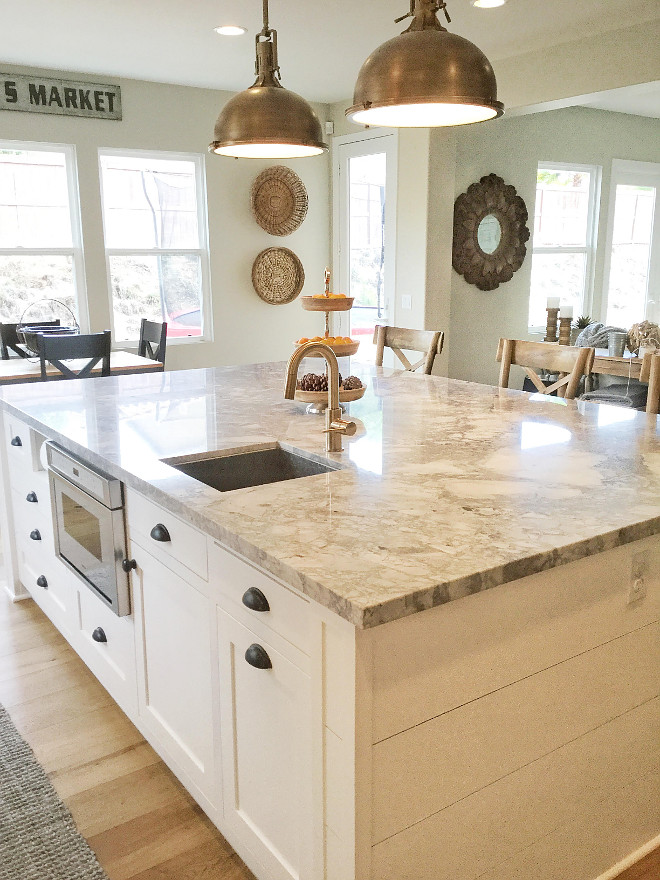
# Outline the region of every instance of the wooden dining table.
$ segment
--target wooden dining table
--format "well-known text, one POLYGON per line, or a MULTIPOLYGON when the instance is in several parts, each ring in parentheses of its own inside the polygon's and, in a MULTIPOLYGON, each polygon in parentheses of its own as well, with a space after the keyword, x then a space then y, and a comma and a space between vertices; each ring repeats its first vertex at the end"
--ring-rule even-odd
MULTIPOLYGON (((13 357, 7 359, 0 359, 0 385, 41 381, 41 370, 39 360, 13 357)), ((120 350, 111 352, 110 363, 111 375, 153 372, 161 371, 164 367, 160 362, 139 356, 130 352, 120 350)), ((58 369, 47 363, 46 370, 48 376, 57 379, 65 379, 58 369)), ((88 359, 83 359, 79 361, 71 360, 66 362, 73 370, 77 370, 84 366, 88 359)), ((101 374, 101 367, 100 363, 92 372, 92 376, 101 374)))
POLYGON ((627 352, 624 356, 618 357, 610 356, 607 349, 602 349, 596 348, 592 372, 639 380, 643 361, 643 358, 638 357, 627 352))

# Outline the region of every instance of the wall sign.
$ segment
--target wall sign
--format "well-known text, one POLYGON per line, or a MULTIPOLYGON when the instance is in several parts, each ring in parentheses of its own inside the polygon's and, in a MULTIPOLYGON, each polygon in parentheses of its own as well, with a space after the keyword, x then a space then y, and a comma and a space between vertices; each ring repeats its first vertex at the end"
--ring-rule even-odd
POLYGON ((114 85, 71 81, 38 76, 16 75, 0 73, 0 110, 8 110, 122 120, 120 86, 114 85))

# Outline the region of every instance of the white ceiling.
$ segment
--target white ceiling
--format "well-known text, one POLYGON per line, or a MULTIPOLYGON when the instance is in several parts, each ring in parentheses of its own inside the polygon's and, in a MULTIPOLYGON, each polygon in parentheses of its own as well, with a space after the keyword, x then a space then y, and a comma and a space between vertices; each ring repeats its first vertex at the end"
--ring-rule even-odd
POLYGON ((586 101, 581 101, 581 105, 606 110, 656 118, 660 118, 660 82, 653 82, 613 90, 592 95, 586 101))
MULTIPOLYGON (((109 77, 124 77, 235 91, 247 88, 253 82, 254 36, 261 28, 262 3, 258 0, 127 0, 113 0, 109 3, 92 3, 87 0, 19 0, 3 17, 0 68, 4 73, 13 64, 89 73, 109 77), (244 36, 231 38, 216 36, 212 27, 225 23, 240 23, 249 29, 244 36)), ((394 24, 393 19, 409 11, 408 0, 270 0, 270 25, 278 31, 279 55, 283 85, 310 100, 332 102, 351 98, 357 71, 370 52, 383 42, 401 32, 408 24, 394 24)), ((475 42, 493 61, 579 38, 586 33, 602 32, 657 17, 657 0, 545 0, 512 0, 498 9, 476 9, 466 0, 448 0, 448 9, 453 21, 447 28, 475 42)))

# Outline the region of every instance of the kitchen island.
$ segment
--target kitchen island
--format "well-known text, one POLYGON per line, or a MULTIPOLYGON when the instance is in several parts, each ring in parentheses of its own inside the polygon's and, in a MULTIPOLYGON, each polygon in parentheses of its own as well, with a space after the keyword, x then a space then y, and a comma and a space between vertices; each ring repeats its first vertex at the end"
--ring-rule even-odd
POLYGON ((219 493, 171 467, 187 459, 279 445, 325 460, 322 418, 305 415, 302 404, 283 400, 284 365, 263 364, 3 390, 3 462, 11 590, 36 599, 259 877, 344 880, 596 879, 660 833, 659 736, 660 436, 656 417, 614 408, 583 405, 456 381, 379 369, 361 372, 369 390, 349 411, 360 427, 326 474, 219 493), (47 437, 126 485, 133 611, 129 618, 103 618, 115 637, 99 648, 88 636, 99 614, 94 597, 54 566, 59 594, 33 586, 38 573, 19 533, 30 525, 21 492, 43 478, 40 445, 47 437), (272 666, 255 669, 243 657, 255 645, 266 651, 272 666), (256 589, 271 601, 266 613, 246 604, 245 595, 256 589), (166 524, 173 537, 168 547, 151 538, 153 525, 166 524), (17 452, 11 438, 27 435, 17 452))

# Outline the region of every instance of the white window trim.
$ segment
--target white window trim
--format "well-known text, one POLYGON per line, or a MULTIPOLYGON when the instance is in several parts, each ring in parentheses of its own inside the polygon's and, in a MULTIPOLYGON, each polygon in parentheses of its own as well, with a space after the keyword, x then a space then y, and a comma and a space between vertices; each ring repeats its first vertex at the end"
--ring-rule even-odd
POLYGON ((601 308, 603 322, 606 322, 608 309, 613 234, 617 185, 624 185, 656 186, 656 201, 654 213, 646 309, 647 320, 657 321, 660 314, 660 306, 657 299, 649 300, 648 292, 655 289, 660 281, 660 254, 655 254, 656 241, 660 240, 660 163, 647 162, 632 160, 613 159, 611 169, 605 255, 604 260, 601 308))
MULTIPOLYGON (((202 291, 201 306, 202 331, 200 336, 190 337, 167 337, 167 347, 211 342, 213 338, 213 322, 210 277, 210 251, 208 225, 208 212, 206 190, 206 171, 205 156, 201 154, 154 150, 145 150, 110 148, 102 148, 97 151, 105 252, 107 291, 113 341, 115 337, 110 260, 110 256, 136 256, 165 254, 180 255, 196 255, 200 257, 202 291), (149 248, 145 249, 109 248, 105 247, 105 211, 101 160, 102 156, 115 156, 133 158, 151 158, 194 162, 195 168, 196 196, 199 227, 199 238, 204 247, 194 249, 171 249, 149 248)), ((116 348, 134 349, 139 339, 121 341, 115 344, 116 348)))
POLYGON ((72 260, 74 294, 79 325, 83 332, 89 332, 89 315, 85 277, 82 231, 76 153, 75 146, 70 144, 21 141, 0 139, 0 149, 35 152, 60 152, 64 154, 72 238, 72 245, 68 248, 0 248, 0 256, 70 256, 72 260))
MULTIPOLYGON (((590 173, 590 182, 587 221, 587 228, 584 246, 548 247, 534 247, 532 238, 531 259, 535 254, 580 253, 586 254, 584 285, 584 294, 581 310, 583 315, 591 315, 594 301, 594 284, 599 214, 602 172, 602 166, 584 164, 547 161, 538 161, 537 166, 537 172, 542 169, 565 171, 581 171, 590 173)), ((541 332, 545 333, 545 325, 541 326, 529 326, 527 332, 537 334, 541 332)), ((536 206, 535 201, 533 219, 533 226, 535 220, 536 206)), ((575 319, 581 316, 575 315, 575 319)))

